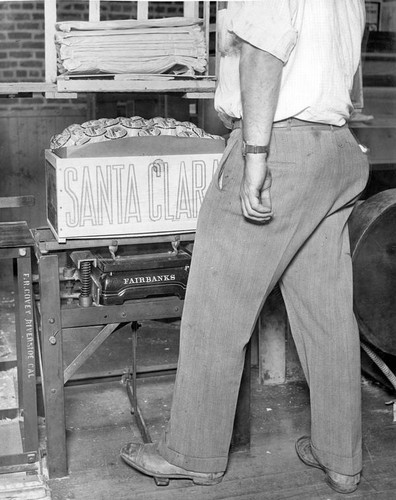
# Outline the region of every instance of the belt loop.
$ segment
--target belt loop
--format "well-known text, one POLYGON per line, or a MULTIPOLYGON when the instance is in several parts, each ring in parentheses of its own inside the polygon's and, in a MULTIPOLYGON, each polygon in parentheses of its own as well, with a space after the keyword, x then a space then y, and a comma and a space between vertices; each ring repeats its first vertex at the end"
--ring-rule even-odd
POLYGON ((240 128, 241 130, 242 126, 242 119, 234 119, 232 122, 232 130, 233 130, 240 128))
POLYGON ((333 133, 334 131, 334 127, 331 123, 330 125, 330 129, 333 133))
POLYGON ((287 128, 290 132, 291 131, 292 125, 292 118, 289 118, 287 121, 287 128))

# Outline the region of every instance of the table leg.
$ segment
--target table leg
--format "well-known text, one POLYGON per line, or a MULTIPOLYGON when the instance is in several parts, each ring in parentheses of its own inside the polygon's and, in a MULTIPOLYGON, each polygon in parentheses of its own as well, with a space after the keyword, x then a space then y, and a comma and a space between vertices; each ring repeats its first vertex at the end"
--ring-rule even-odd
POLYGON ((53 478, 66 476, 68 472, 67 467, 66 436, 66 428, 64 402, 64 385, 63 370, 62 333, 60 313, 60 300, 58 260, 58 256, 54 254, 40 256, 39 262, 40 290, 41 328, 42 380, 44 399, 47 445, 47 458, 49 477, 53 478))
MULTIPOLYGON (((22 254, 17 258, 17 287, 15 317, 16 315, 16 338, 18 346, 18 381, 20 402, 19 405, 23 410, 23 448, 24 452, 37 452, 38 448, 37 398, 36 397, 36 372, 34 324, 34 318, 32 286, 30 248, 26 248, 22 254)), ((35 457, 31 456, 33 462, 35 457)))

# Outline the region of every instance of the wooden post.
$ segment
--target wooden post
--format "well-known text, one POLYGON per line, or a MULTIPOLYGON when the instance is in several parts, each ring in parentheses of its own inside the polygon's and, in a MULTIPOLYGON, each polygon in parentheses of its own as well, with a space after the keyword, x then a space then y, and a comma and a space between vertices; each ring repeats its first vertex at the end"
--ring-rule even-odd
POLYGON ((89 21, 92 22, 99 22, 100 20, 100 0, 89 0, 89 21))
POLYGON ((143 20, 148 19, 148 1, 141 0, 137 2, 137 19, 139 20, 143 20))
POLYGON ((18 384, 21 390, 20 395, 21 399, 20 408, 23 408, 23 427, 24 437, 23 448, 24 452, 37 451, 38 447, 37 401, 36 394, 36 360, 34 326, 35 328, 34 316, 32 282, 31 271, 31 248, 19 249, 20 254, 17 259, 17 276, 18 288, 16 310, 16 324, 17 342, 21 356, 18 360, 18 367, 22 367, 18 372, 18 384))
MULTIPOLYGON (((209 69, 210 51, 210 33, 211 29, 210 20, 210 2, 203 2, 203 18, 204 22, 203 24, 205 32, 205 42, 207 50, 207 65, 205 73, 205 75, 209 75, 210 73, 209 69)), ((215 36, 217 40, 216 28, 215 31, 215 36)), ((197 14, 198 16, 198 11, 197 14)))
POLYGON ((45 30, 45 79, 46 83, 55 83, 57 78, 57 59, 55 41, 55 32, 56 14, 57 4, 56 0, 45 0, 44 8, 45 30))
POLYGON ((66 476, 68 472, 67 465, 65 417, 64 404, 63 357, 62 346, 62 333, 60 313, 60 301, 59 280, 53 278, 59 275, 58 264, 58 255, 42 255, 39 260, 40 288, 41 330, 41 345, 43 373, 42 373, 44 392, 45 418, 47 437, 47 450, 48 472, 50 478, 57 478, 66 476))
MULTIPOLYGON (((188 0, 183 2, 183 11, 184 17, 198 18, 199 16, 199 2, 195 0, 188 0)), ((204 2, 204 4, 209 4, 209 2, 204 2)))

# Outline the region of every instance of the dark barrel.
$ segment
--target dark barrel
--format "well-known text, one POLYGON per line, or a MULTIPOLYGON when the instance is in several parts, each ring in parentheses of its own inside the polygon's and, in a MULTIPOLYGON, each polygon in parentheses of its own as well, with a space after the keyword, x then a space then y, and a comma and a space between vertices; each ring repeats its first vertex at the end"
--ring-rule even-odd
POLYGON ((379 193, 358 204, 355 208, 349 221, 349 227, 354 275, 354 308, 362 337, 369 341, 373 346, 390 355, 396 355, 396 189, 390 189, 379 193))

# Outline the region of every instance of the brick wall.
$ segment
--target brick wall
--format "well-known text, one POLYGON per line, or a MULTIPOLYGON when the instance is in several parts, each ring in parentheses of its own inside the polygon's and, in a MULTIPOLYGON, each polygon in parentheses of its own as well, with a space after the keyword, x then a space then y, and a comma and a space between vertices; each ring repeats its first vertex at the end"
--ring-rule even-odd
MULTIPOLYGON (((44 80, 44 65, 45 61, 44 46, 44 0, 27 1, 3 0, 0 4, 0 82, 30 81, 35 82, 44 80)), ((101 20, 129 19, 136 17, 137 2, 103 2, 101 9, 101 20)), ((58 4, 58 20, 88 20, 88 0, 61 0, 58 4)), ((165 17, 181 15, 182 10, 182 2, 150 2, 149 7, 149 17, 165 17)))
MULTIPOLYGON (((41 82, 45 80, 44 23, 44 0, 21 1, 11 0, 0 0, 0 82, 41 82)), ((23 110, 46 109, 66 109, 86 106, 86 97, 82 95, 77 99, 46 100, 44 97, 0 99, 0 112, 10 112, 23 110)), ((111 20, 136 18, 137 1, 127 2, 109 2, 103 1, 101 5, 101 20, 111 20)), ((88 0, 58 0, 58 20, 88 20, 88 0)), ((182 14, 182 2, 149 2, 149 18, 177 16, 182 14)))
POLYGON ((42 81, 44 77, 44 7, 42 1, 28 2, 7 1, 0 3, 0 82, 25 81, 42 81))

